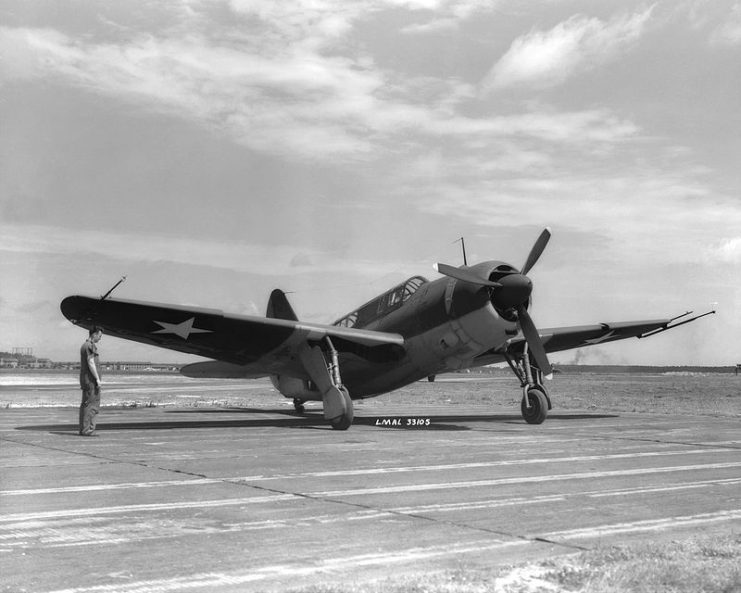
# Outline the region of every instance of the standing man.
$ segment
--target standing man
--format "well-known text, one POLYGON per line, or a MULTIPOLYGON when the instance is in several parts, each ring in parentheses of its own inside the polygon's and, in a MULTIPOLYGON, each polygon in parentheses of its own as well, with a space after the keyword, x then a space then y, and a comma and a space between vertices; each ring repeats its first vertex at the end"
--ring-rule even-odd
POLYGON ((97 344, 102 336, 102 330, 94 325, 89 331, 89 336, 80 349, 81 362, 80 371, 80 384, 82 391, 82 398, 79 413, 79 435, 88 437, 95 436, 96 419, 100 406, 100 393, 101 381, 100 377, 97 344))

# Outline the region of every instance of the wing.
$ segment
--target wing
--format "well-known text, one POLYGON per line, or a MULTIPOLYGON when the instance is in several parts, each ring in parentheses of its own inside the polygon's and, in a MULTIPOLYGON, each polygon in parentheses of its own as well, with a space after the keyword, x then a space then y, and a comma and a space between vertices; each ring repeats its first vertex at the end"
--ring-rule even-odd
POLYGON ((219 310, 110 299, 104 300, 81 296, 69 296, 61 302, 62 314, 75 324, 88 329, 94 325, 101 327, 107 335, 214 359, 222 363, 196 363, 204 371, 231 373, 231 376, 254 377, 283 373, 301 377, 306 374, 298 359, 297 349, 307 342, 315 343, 329 336, 338 352, 353 354, 374 361, 394 360, 403 355, 403 336, 395 334, 279 319, 246 316, 226 315, 219 310))
MULTIPOLYGON (((539 329, 539 333, 544 345, 546 352, 550 353, 588 346, 640 336, 657 331, 661 331, 669 325, 671 319, 659 319, 633 322, 605 323, 590 325, 539 329)), ((521 332, 518 334, 504 343, 478 357, 476 361, 478 365, 483 365, 501 361, 506 353, 515 354, 521 354, 527 342, 521 332)))
MULTIPOLYGON (((545 328, 538 331, 548 353, 584 347, 631 338, 642 338, 651 336, 678 327, 715 312, 711 311, 685 320, 677 323, 675 321, 690 314, 690 312, 675 318, 637 321, 606 323, 591 325, 550 328, 545 328)), ((476 359, 477 365, 483 365, 501 361, 506 353, 521 353, 525 346, 525 338, 520 333, 503 344, 485 353, 476 359)))
POLYGON ((668 328, 671 319, 658 319, 632 322, 604 323, 594 325, 554 328, 546 328, 540 331, 547 352, 555 352, 589 346, 641 336, 668 328))

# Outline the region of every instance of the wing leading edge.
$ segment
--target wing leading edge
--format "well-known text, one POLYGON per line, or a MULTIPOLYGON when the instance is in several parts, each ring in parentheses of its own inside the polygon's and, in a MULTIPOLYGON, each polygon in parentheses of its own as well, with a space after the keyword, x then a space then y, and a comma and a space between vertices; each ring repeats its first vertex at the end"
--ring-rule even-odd
POLYGON ((318 342, 329 336, 338 352, 350 353, 372 360, 384 360, 398 358, 403 352, 404 338, 398 334, 356 329, 281 319, 246 316, 226 315, 220 310, 111 299, 105 300, 81 296, 69 296, 62 301, 61 308, 63 315, 77 325, 88 329, 94 325, 101 327, 107 335, 230 363, 221 367, 235 374, 239 366, 239 377, 256 377, 293 370, 303 375, 303 370, 295 359, 295 349, 307 342, 318 342))

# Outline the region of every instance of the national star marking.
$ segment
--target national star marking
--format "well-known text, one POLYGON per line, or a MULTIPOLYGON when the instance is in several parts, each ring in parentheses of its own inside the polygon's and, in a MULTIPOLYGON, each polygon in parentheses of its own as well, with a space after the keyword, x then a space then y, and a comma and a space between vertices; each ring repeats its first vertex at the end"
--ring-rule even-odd
POLYGON ((614 330, 613 330, 597 338, 586 340, 584 340, 585 343, 590 344, 597 344, 602 342, 614 336, 615 332, 614 330))
POLYGON ((192 317, 191 318, 178 324, 173 324, 154 320, 154 322, 162 327, 162 329, 152 332, 154 334, 173 334, 178 336, 185 340, 192 334, 209 333, 213 333, 212 330, 201 329, 193 327, 196 318, 192 317))

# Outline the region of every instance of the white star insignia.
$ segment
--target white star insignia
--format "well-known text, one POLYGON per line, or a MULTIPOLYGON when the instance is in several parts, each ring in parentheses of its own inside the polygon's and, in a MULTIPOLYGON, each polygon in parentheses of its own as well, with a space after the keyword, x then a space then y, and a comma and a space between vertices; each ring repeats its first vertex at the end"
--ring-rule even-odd
POLYGON ((612 330, 607 333, 597 338, 586 340, 584 340, 585 343, 590 344, 597 344, 606 340, 614 336, 614 330, 612 330))
POLYGON ((179 336, 186 341, 191 334, 200 333, 213 333, 212 330, 208 330, 196 328, 193 327, 195 319, 196 318, 192 317, 191 318, 178 324, 174 324, 157 321, 153 321, 162 327, 162 329, 152 332, 154 334, 173 334, 179 336))

